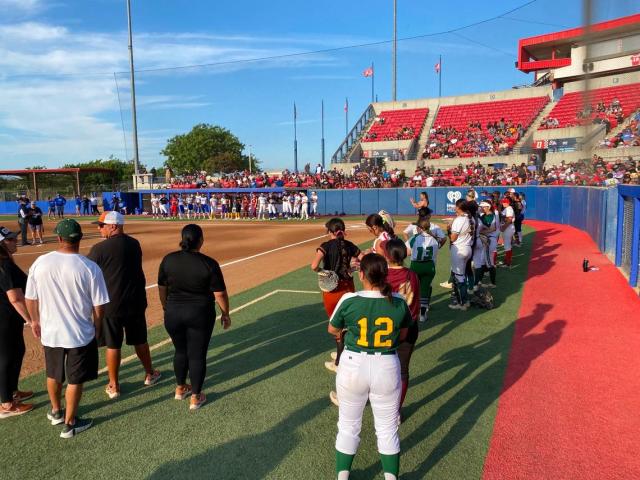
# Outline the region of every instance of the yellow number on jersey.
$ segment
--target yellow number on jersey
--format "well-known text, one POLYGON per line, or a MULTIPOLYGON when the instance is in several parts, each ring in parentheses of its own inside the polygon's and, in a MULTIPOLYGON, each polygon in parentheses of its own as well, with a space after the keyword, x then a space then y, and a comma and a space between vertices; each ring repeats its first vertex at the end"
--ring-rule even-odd
POLYGON ((358 340, 357 341, 357 345, 364 347, 368 347, 367 335, 368 331, 368 318, 364 317, 357 321, 360 328, 360 336, 358 340))
POLYGON ((385 337, 389 335, 393 332, 393 322, 391 318, 387 317, 381 317, 375 320, 375 325, 378 326, 385 325, 385 328, 376 332, 374 336, 374 347, 391 347, 392 343, 391 338, 383 341, 381 337, 385 337))
MULTIPOLYGON (((375 320, 375 325, 378 326, 384 325, 384 328, 375 332, 374 337, 374 348, 387 347, 392 347, 392 339, 381 340, 385 337, 393 333, 393 327, 394 327, 392 319, 388 317, 380 317, 375 320)), ((367 338, 368 330, 368 319, 364 317, 357 321, 360 331, 360 335, 357 341, 357 345, 362 347, 369 348, 369 343, 367 338)))

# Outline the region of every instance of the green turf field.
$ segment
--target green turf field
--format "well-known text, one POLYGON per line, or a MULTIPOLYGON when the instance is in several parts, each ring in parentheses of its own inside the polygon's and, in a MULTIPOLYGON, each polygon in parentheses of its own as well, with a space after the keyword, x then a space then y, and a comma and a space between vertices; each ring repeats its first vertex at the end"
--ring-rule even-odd
MULTIPOLYGON (((319 293, 286 293, 273 290, 316 291, 315 275, 305 268, 233 297, 232 309, 256 301, 232 315, 233 327, 225 333, 216 325, 210 351, 208 376, 205 387, 209 402, 199 411, 188 412, 188 401, 173 401, 172 346, 167 344, 153 352, 155 363, 164 375, 158 386, 142 387, 143 374, 137 361, 122 366, 122 398, 110 402, 104 393, 105 375, 88 385, 81 407, 81 415, 95 419, 94 427, 71 440, 59 439, 60 427, 51 426, 45 417, 48 404, 43 375, 31 376, 20 387, 37 391, 35 412, 1 421, 0 452, 3 479, 100 478, 172 479, 177 478, 253 479, 333 479, 337 409, 328 400, 328 392, 334 388, 334 375, 322 366, 335 344, 326 331, 326 318, 319 293)), ((497 272, 500 289, 494 293, 498 308, 489 312, 472 309, 464 313, 447 309, 448 292, 437 285, 448 277, 448 249, 441 251, 434 287, 434 301, 428 326, 422 328, 411 364, 411 382, 405 405, 406 420, 401 426, 401 479, 479 479, 492 428, 531 247, 532 231, 527 229, 524 247, 513 252, 517 268, 497 272)), ((381 478, 370 408, 366 408, 361 445, 354 464, 353 479, 381 478)), ((151 345, 167 338, 163 326, 150 330, 151 345)))

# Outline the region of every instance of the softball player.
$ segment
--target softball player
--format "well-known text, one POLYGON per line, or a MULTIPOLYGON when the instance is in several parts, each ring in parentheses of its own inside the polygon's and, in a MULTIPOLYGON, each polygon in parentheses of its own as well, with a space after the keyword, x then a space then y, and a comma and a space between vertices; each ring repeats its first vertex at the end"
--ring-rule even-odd
POLYGON ((451 245, 451 260, 452 276, 455 299, 457 299, 448 306, 452 309, 466 310, 469 306, 468 295, 468 290, 466 280, 466 269, 467 261, 472 257, 472 249, 474 230, 474 226, 465 201, 461 199, 456 202, 456 212, 457 216, 454 220, 452 224, 447 227, 448 234, 451 245))
POLYGON ((210 221, 216 217, 217 206, 218 204, 218 200, 215 194, 211 194, 209 201, 210 205, 209 217, 210 221))
POLYGON ((480 284, 486 272, 489 271, 491 283, 484 285, 490 288, 495 288, 496 282, 496 270, 494 262, 494 254, 497 250, 497 237, 499 230, 498 226, 499 224, 498 216, 489 201, 482 201, 479 205, 481 212, 478 224, 478 238, 474 250, 473 261, 475 272, 475 283, 476 287, 480 284))
POLYGON ((160 198, 159 200, 160 212, 161 216, 166 219, 168 216, 168 207, 169 199, 165 196, 167 195, 163 193, 160 198))
POLYGON ((155 219, 159 218, 160 214, 159 203, 159 199, 153 194, 151 194, 151 198, 150 200, 153 218, 155 219))
POLYGON ((258 201, 256 195, 252 193, 251 195, 250 202, 250 218, 256 218, 257 214, 257 205, 258 201))
POLYGON ((440 228, 432 229, 429 217, 421 217, 416 224, 417 230, 417 234, 412 237, 407 241, 406 246, 411 252, 411 260, 410 269, 418 275, 420 282, 420 322, 426 322, 430 304, 430 300, 432 293, 432 281, 435 276, 437 256, 439 250, 446 242, 446 237, 440 228))
POLYGON ((295 192, 294 199, 293 214, 295 218, 300 218, 301 202, 301 197, 299 192, 295 192))
MULTIPOLYGON (((319 271, 322 262, 322 269, 332 271, 338 275, 339 281, 337 287, 331 292, 323 292, 323 304, 328 317, 332 315, 339 301, 345 293, 356 292, 350 267, 352 259, 359 259, 363 256, 359 248, 351 242, 345 239, 346 226, 341 218, 333 218, 325 224, 330 240, 321 244, 316 250, 316 255, 311 265, 312 271, 319 271)), ((336 372, 343 346, 341 340, 337 340, 337 351, 333 362, 325 362, 325 367, 332 371, 336 372)))
POLYGON ((275 199, 273 194, 270 194, 267 200, 268 204, 267 204, 269 219, 272 220, 277 219, 278 217, 277 211, 275 203, 275 199))
POLYGON ((290 210, 289 195, 285 192, 283 195, 282 199, 283 217, 289 220, 291 215, 290 214, 290 210))
POLYGON ((407 256, 407 247, 401 239, 396 238, 384 243, 384 248, 389 270, 387 281, 392 287, 392 291, 401 295, 406 301, 411 313, 412 321, 406 339, 400 343, 397 350, 400 363, 402 388, 398 415, 401 424, 402 418, 400 410, 404 402, 409 384, 409 363, 419 334, 418 321, 421 310, 421 282, 415 272, 405 267, 404 262, 407 256))
POLYGON ((373 234, 375 238, 371 251, 374 253, 384 253, 379 247, 379 242, 387 241, 395 237, 393 227, 388 218, 384 218, 379 214, 372 214, 367 217, 366 222, 369 232, 373 234))
POLYGON ((258 198, 258 220, 262 219, 266 219, 267 200, 264 194, 265 193, 261 193, 258 198))
POLYGON ((318 196, 316 192, 312 190, 310 198, 311 210, 311 215, 314 219, 315 218, 317 217, 318 209, 318 196))
POLYGON ((408 329, 412 322, 411 313, 404 299, 398 294, 393 294, 391 285, 385 282, 389 270, 383 256, 368 253, 361 261, 359 276, 365 291, 344 294, 331 318, 328 329, 329 333, 337 337, 346 329, 344 354, 336 376, 337 397, 339 401, 338 433, 336 439, 336 473, 339 480, 348 480, 353 460, 359 445, 363 411, 369 399, 373 411, 378 447, 386 480, 396 480, 399 472, 400 445, 398 433, 398 412, 401 394, 400 363, 396 351, 400 342, 406 338, 408 329))
POLYGON ((514 209, 511 205, 511 198, 506 197, 501 200, 503 207, 502 217, 503 217, 501 229, 503 240, 503 244, 505 255, 504 262, 500 264, 501 267, 506 268, 510 268, 512 264, 512 241, 515 231, 514 221, 515 217, 514 209))
POLYGON ((208 201, 207 197, 203 192, 200 197, 200 209, 201 217, 202 219, 206 219, 208 212, 208 201))
POLYGON ((303 220, 307 220, 309 219, 308 210, 309 204, 309 200, 305 192, 301 192, 301 219, 303 220))

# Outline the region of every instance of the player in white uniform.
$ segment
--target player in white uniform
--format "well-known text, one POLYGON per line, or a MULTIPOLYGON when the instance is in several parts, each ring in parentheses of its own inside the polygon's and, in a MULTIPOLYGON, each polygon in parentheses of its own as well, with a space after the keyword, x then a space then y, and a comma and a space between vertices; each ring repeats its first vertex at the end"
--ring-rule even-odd
POLYGON ((300 218, 301 201, 301 197, 299 193, 297 191, 294 196, 293 216, 296 218, 300 218))
POLYGON ((277 211, 273 194, 270 194, 267 200, 268 203, 267 206, 269 218, 270 220, 277 219, 277 211))
POLYGON ((451 244, 451 264, 454 292, 456 300, 449 305, 449 308, 454 309, 466 310, 469 306, 468 295, 468 290, 466 280, 466 269, 467 261, 472 257, 472 249, 474 230, 473 219, 470 218, 469 212, 465 201, 461 199, 456 202, 456 217, 453 222, 448 228, 448 233, 451 244))
POLYGON ((309 204, 309 199, 305 192, 301 192, 301 219, 304 220, 308 220, 309 218, 308 212, 309 204))
POLYGON ((514 220, 515 222, 515 215, 513 207, 511 205, 511 199, 506 197, 501 200, 503 207, 502 218, 502 224, 501 228, 503 240, 503 244, 505 255, 504 262, 499 266, 506 268, 510 268, 512 264, 512 241, 515 231, 514 220))
POLYGON ((282 198, 282 202, 283 218, 290 219, 290 211, 289 196, 285 191, 282 198))
POLYGON ((318 196, 316 192, 312 190, 310 198, 311 211, 310 214, 313 218, 316 218, 318 213, 318 196))
POLYGON ((151 200, 150 198, 153 219, 158 218, 159 218, 160 215, 159 200, 154 194, 151 194, 151 200))
POLYGON ((499 217, 493 209, 492 204, 488 201, 483 201, 479 203, 480 213, 477 231, 478 236, 474 250, 473 259, 473 263, 475 271, 475 283, 476 287, 480 284, 486 272, 490 273, 491 284, 483 284, 494 289, 496 282, 496 269, 494 264, 493 255, 497 247, 497 236, 499 232, 499 217))
POLYGON ((201 218, 204 219, 207 217, 208 204, 208 200, 206 195, 203 192, 200 197, 200 202, 201 218))
POLYGON ((218 200, 215 194, 211 194, 209 201, 210 206, 209 217, 210 220, 215 219, 217 210, 218 200))
POLYGON ((385 480, 397 480, 399 473, 400 450, 398 412, 401 394, 401 375, 399 358, 396 352, 399 345, 407 336, 408 328, 413 322, 409 308, 400 294, 392 294, 392 288, 386 281, 388 270, 386 260, 381 255, 369 254, 364 256, 361 262, 359 276, 365 291, 343 294, 330 320, 328 329, 329 333, 339 338, 345 329, 345 349, 342 355, 336 377, 337 397, 339 401, 338 433, 336 439, 336 479, 343 480, 349 479, 352 463, 359 446, 363 412, 369 399, 373 413, 378 448, 385 480))
POLYGON ((267 201, 267 200, 264 193, 261 193, 258 198, 258 220, 262 219, 266 219, 267 201))
POLYGON ((380 248, 380 244, 385 241, 395 238, 395 234, 392 223, 388 218, 384 218, 379 214, 370 214, 367 218, 365 223, 368 228, 370 233, 375 237, 371 250, 373 253, 384 254, 380 248))

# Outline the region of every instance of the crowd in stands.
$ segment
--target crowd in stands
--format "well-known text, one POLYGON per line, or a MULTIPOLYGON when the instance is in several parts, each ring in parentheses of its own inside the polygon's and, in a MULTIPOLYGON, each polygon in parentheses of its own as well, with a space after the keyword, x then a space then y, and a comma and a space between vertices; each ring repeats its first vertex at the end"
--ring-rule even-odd
POLYGON ((429 142, 425 147, 422 157, 426 159, 433 159, 463 157, 505 155, 509 154, 516 143, 523 135, 526 129, 521 125, 502 118, 498 121, 490 122, 483 126, 478 122, 470 122, 465 130, 459 130, 450 126, 436 126, 430 130, 429 142))
POLYGON ((574 121, 564 122, 564 124, 555 117, 551 115, 543 119, 539 129, 549 129, 582 125, 593 124, 604 124, 607 132, 624 121, 625 115, 623 107, 620 101, 614 97, 609 105, 606 105, 604 101, 599 101, 594 109, 593 104, 587 104, 581 109, 577 111, 574 121))
POLYGON ((601 186, 620 183, 638 184, 638 162, 629 157, 625 160, 607 161, 595 155, 590 162, 563 163, 554 167, 544 167, 540 170, 533 164, 512 165, 501 168, 487 167, 478 163, 460 164, 456 168, 440 169, 427 164, 411 174, 397 168, 387 169, 374 166, 354 166, 348 173, 336 169, 325 172, 320 165, 313 171, 293 172, 286 170, 278 174, 240 172, 215 178, 209 176, 204 173, 192 177, 184 183, 173 183, 170 188, 245 188, 281 187, 286 188, 331 189, 382 188, 415 187, 464 186, 562 185, 601 186))
POLYGON ((611 148, 634 147, 640 146, 640 111, 638 111, 631 119, 628 125, 623 128, 617 135, 603 139, 600 146, 606 148, 611 148))

